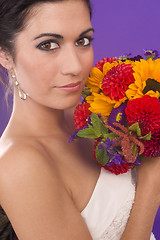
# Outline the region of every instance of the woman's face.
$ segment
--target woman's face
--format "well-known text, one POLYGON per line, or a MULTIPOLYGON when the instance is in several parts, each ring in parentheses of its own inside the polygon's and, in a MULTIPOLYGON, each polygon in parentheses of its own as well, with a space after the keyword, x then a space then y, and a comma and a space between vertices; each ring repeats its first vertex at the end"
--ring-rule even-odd
POLYGON ((35 6, 32 10, 30 17, 24 30, 20 32, 16 40, 16 51, 15 66, 16 76, 21 88, 29 95, 28 100, 49 107, 57 109, 63 109, 71 107, 77 103, 92 66, 93 62, 93 52, 91 43, 93 31, 90 20, 89 10, 84 2, 80 0, 70 0, 61 2, 40 4, 35 6))

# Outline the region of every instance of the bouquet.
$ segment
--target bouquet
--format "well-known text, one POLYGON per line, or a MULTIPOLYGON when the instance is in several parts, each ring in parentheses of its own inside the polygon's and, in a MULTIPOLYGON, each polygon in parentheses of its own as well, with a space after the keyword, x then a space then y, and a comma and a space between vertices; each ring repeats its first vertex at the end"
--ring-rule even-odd
POLYGON ((81 96, 81 103, 77 105, 74 114, 74 124, 76 131, 70 138, 70 142, 76 139, 83 138, 90 138, 94 139, 94 146, 93 153, 94 157, 101 166, 117 175, 126 172, 137 165, 141 165, 141 159, 145 157, 155 157, 160 156, 160 97, 160 60, 158 57, 158 52, 155 50, 146 50, 144 56, 146 57, 139 56, 131 57, 130 55, 117 58, 105 58, 97 63, 92 69, 89 77, 81 96))

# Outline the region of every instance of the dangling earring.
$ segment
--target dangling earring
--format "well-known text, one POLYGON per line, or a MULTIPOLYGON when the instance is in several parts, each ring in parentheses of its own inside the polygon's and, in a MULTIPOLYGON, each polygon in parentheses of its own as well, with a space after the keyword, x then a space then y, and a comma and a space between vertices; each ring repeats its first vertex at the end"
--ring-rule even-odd
POLYGON ((17 87, 19 96, 22 100, 26 100, 27 96, 27 94, 20 88, 19 83, 16 78, 16 76, 13 72, 11 75, 15 85, 17 87))

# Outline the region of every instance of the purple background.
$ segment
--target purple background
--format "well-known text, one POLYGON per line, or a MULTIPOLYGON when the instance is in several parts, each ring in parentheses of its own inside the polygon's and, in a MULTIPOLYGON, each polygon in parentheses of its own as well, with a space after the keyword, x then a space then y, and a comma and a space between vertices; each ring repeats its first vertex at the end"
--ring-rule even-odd
MULTIPOLYGON (((108 57, 119 56, 129 53, 138 54, 143 54, 143 49, 155 49, 160 50, 160 1, 158 0, 101 0, 91 0, 93 8, 93 16, 92 23, 95 30, 94 38, 95 38, 93 45, 95 53, 95 63, 104 57, 108 57)), ((0 126, 0 134, 2 133, 8 121, 11 111, 11 107, 6 107, 4 93, 4 89, 2 85, 0 85, 0 95, 1 93, 0 108, 1 117, 0 126)), ((160 209, 159 210, 155 222, 153 229, 155 235, 157 240, 160 240, 160 209)))

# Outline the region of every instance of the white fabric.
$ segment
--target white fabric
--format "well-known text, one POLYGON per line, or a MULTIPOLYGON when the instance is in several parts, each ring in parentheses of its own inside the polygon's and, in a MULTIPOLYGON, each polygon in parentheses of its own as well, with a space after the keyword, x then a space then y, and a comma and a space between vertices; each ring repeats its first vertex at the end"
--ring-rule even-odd
MULTIPOLYGON (((134 201, 135 193, 135 173, 132 171, 117 176, 109 172, 102 168, 100 175, 92 195, 87 205, 81 214, 85 221, 92 236, 93 240, 120 240, 122 234, 124 230, 134 201)), ((154 236, 152 235, 150 240, 155 240, 154 236)))

